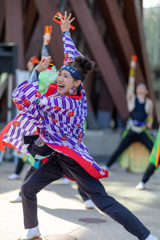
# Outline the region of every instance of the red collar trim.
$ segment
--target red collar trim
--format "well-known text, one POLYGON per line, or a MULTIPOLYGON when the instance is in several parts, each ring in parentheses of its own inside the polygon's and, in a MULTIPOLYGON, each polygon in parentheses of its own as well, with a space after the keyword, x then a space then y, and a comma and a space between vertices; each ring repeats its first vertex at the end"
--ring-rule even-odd
MULTIPOLYGON (((57 89, 57 83, 53 83, 49 84, 49 87, 46 93, 45 94, 46 98, 47 97, 53 94, 57 89)), ((83 96, 81 92, 80 91, 80 96, 74 95, 69 95, 68 97, 72 98, 76 100, 80 100, 83 96)))
POLYGON ((69 95, 68 97, 72 98, 76 100, 80 100, 83 96, 81 92, 80 91, 80 96, 74 95, 69 95))
POLYGON ((46 93, 45 94, 46 98, 47 97, 51 95, 56 91, 57 87, 57 83, 52 83, 48 85, 50 86, 49 87, 46 93))

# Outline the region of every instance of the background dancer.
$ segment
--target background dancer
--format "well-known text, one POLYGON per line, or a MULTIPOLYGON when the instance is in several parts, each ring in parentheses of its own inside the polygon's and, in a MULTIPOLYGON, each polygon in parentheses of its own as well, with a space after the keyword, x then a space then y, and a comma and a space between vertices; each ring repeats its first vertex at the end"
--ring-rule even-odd
POLYGON ((138 83, 138 84, 136 88, 136 94, 134 93, 135 89, 135 78, 136 60, 136 56, 132 56, 132 58, 130 64, 129 80, 126 94, 128 109, 130 114, 130 118, 128 119, 127 124, 123 133, 122 134, 122 139, 118 147, 104 167, 106 169, 110 168, 116 161, 120 154, 129 147, 132 143, 136 142, 140 142, 145 145, 147 149, 151 152, 152 148, 153 148, 154 140, 153 136, 149 133, 149 129, 151 129, 153 120, 153 104, 151 100, 147 96, 148 92, 147 87, 145 83, 138 83))

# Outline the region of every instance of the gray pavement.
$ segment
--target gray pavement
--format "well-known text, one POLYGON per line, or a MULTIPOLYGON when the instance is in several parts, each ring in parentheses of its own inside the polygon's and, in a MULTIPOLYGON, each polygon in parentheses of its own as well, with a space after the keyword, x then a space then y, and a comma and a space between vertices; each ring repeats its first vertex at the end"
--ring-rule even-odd
MULTIPOLYGON (((59 239, 64 240, 72 239, 68 237, 73 235, 73 239, 86 240, 132 240, 136 238, 128 233, 123 227, 98 210, 96 209, 90 210, 86 210, 77 190, 77 186, 74 182, 70 182, 70 185, 62 185, 60 180, 48 186, 38 194, 38 206, 39 224, 42 236, 37 240, 55 240, 59 239), (87 219, 87 222, 81 221, 87 219)), ((160 172, 159 169, 148 183, 146 190, 142 191, 135 190, 135 186, 141 178, 142 174, 138 173, 133 173, 127 172, 116 164, 115 164, 110 171, 109 178, 101 180, 105 187, 107 192, 128 208, 149 228, 152 233, 160 239, 160 172)), ((19 189, 21 185, 28 163, 22 173, 22 179, 11 181, 6 178, 15 170, 15 164, 12 162, 3 161, 0 167, 0 240, 17 240, 19 236, 23 233, 23 216, 21 203, 10 203, 9 199, 18 194, 19 189)))

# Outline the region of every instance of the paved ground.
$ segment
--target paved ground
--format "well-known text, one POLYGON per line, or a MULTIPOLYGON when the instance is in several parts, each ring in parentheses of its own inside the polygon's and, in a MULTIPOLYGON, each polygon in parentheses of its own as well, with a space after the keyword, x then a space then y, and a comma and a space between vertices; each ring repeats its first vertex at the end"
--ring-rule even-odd
MULTIPOLYGON (((86 210, 82 201, 77 191, 77 185, 73 182, 66 186, 62 185, 60 180, 48 186, 38 194, 38 206, 39 224, 42 236, 42 237, 37 240, 65 240, 72 239, 67 237, 68 235, 76 238, 79 240, 132 240, 136 238, 124 230, 123 227, 96 209, 92 210, 86 210), (90 221, 100 221, 100 223, 90 223, 79 221, 86 218, 90 221)), ((113 166, 108 179, 102 180, 107 192, 135 213, 151 231, 155 235, 160 239, 160 171, 158 170, 147 185, 147 190, 143 191, 139 191, 135 190, 135 186, 141 178, 142 174, 129 173, 117 165, 113 166)), ((12 173, 15 167, 13 162, 4 161, 0 166, 0 240, 17 240, 19 235, 23 232, 23 216, 21 203, 14 204, 9 202, 9 199, 18 193, 22 180, 8 181, 7 176, 12 173)), ((24 176, 27 163, 24 170, 23 169, 22 178, 24 176)))

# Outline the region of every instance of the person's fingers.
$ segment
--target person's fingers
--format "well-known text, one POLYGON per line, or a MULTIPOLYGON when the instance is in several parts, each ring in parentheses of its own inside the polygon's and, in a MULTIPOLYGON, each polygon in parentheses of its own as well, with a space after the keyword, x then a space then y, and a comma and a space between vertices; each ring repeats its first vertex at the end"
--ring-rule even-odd
POLYGON ((70 13, 67 19, 69 21, 71 19, 72 13, 70 13))
POLYGON ((41 61, 42 63, 45 57, 43 55, 41 58, 41 61))
POLYGON ((61 15, 59 14, 60 19, 61 23, 64 21, 61 15))
POLYGON ((47 66, 47 68, 50 62, 51 57, 49 57, 51 56, 47 57, 44 63, 45 63, 45 66, 47 66))
POLYGON ((73 18, 68 22, 71 23, 75 20, 75 17, 73 18))
POLYGON ((64 18, 64 20, 67 20, 67 11, 65 11, 64 18))
POLYGON ((42 56, 41 61, 39 64, 42 68, 47 69, 47 68, 49 65, 51 57, 50 56, 46 58, 47 57, 42 56))
POLYGON ((45 62, 50 62, 50 58, 52 57, 48 56, 45 60, 44 62, 47 63, 45 62))

